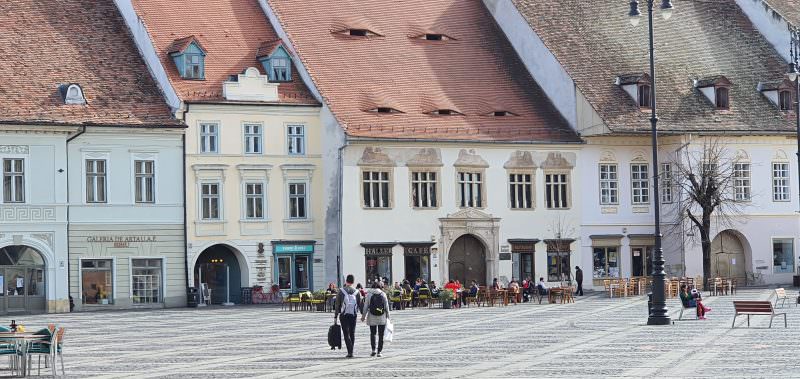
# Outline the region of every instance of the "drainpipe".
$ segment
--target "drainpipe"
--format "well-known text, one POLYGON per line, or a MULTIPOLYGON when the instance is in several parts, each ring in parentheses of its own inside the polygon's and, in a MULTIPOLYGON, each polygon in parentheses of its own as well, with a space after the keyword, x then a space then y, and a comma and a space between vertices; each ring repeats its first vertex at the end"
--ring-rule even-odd
MULTIPOLYGON (((186 172, 186 137, 185 133, 181 136, 182 150, 182 170, 183 204, 183 229, 184 265, 186 292, 188 295, 191 284, 189 280, 188 245, 188 224, 187 207, 186 181, 187 177, 186 172)), ((182 114, 182 121, 186 124, 186 114, 189 108, 189 104, 185 102, 185 107, 182 114)), ((187 306, 188 304, 188 296, 187 297, 187 306)))
POLYGON ((82 126, 79 132, 66 140, 65 144, 66 166, 65 172, 66 172, 66 223, 67 245, 67 277, 68 299, 69 301, 71 297, 70 290, 71 286, 70 281, 70 271, 69 266, 71 261, 70 258, 70 252, 71 250, 69 245, 70 225, 70 210, 69 171, 69 143, 73 140, 86 132, 86 126, 82 126))
POLYGON ((344 144, 338 148, 339 178, 338 189, 338 214, 339 236, 337 260, 337 287, 341 288, 342 273, 341 272, 341 264, 343 249, 343 219, 342 215, 343 201, 343 178, 344 174, 343 171, 344 166, 343 161, 343 151, 348 145, 348 141, 346 137, 345 138, 344 144))

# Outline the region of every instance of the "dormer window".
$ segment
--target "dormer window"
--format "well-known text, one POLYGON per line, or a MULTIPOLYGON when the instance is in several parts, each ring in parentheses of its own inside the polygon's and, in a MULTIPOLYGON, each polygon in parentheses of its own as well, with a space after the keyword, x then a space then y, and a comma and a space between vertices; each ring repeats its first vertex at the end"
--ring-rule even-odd
POLYGON ((292 80, 292 71, 291 58, 287 50, 280 40, 263 43, 258 50, 256 56, 267 74, 270 82, 288 82, 292 80))
POLYGON ((441 34, 425 34, 425 39, 431 41, 439 41, 443 40, 444 36, 441 34))
POLYGON ((193 36, 177 39, 168 47, 167 52, 172 59, 180 75, 184 79, 200 80, 204 79, 204 60, 206 52, 197 39, 193 36))
POLYGON ((781 111, 787 111, 792 110, 792 96, 791 91, 785 90, 779 92, 779 107, 781 111))
POLYGON ((371 112, 385 114, 399 113, 403 113, 402 112, 394 108, 388 107, 377 107, 369 110, 367 111, 371 112))
POLYGON ((369 32, 365 29, 349 29, 348 34, 352 36, 360 36, 364 37, 368 35, 369 32))
POLYGON ((460 115, 461 113, 457 111, 450 109, 439 109, 429 112, 429 114, 434 115, 460 115))
POLYGON ((731 84, 732 84, 725 76, 719 75, 707 79, 695 80, 694 84, 697 89, 714 105, 716 109, 725 110, 730 109, 730 103, 729 92, 731 84))
POLYGON ((638 95, 638 103, 639 107, 644 108, 651 108, 651 86, 647 84, 640 84, 637 89, 638 95))
POLYGON ((70 105, 81 105, 86 104, 86 100, 83 93, 82 88, 77 84, 74 83, 70 84, 61 85, 59 88, 62 98, 65 104, 70 105))
POLYGON ((501 111, 495 111, 488 114, 488 116, 499 117, 515 116, 517 115, 509 111, 499 110, 501 111))
POLYGON ((336 33, 347 36, 358 37, 373 37, 380 36, 382 35, 368 28, 362 27, 350 27, 338 31, 336 33))
POLYGON ((445 34, 433 32, 429 32, 425 33, 416 35, 412 35, 411 38, 422 40, 431 41, 447 41, 455 39, 445 34))
POLYGON ((650 76, 645 73, 640 73, 636 74, 631 74, 621 75, 616 78, 615 83, 617 85, 627 93, 636 103, 641 109, 649 109, 651 106, 651 85, 650 76))

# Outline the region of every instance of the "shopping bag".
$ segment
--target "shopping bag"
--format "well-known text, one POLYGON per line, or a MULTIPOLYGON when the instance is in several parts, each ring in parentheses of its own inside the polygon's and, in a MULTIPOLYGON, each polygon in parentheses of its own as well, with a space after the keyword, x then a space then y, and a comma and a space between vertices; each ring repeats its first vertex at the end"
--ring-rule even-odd
POLYGON ((384 342, 392 342, 393 338, 394 325, 393 324, 390 319, 387 319, 387 322, 385 326, 384 335, 384 342))

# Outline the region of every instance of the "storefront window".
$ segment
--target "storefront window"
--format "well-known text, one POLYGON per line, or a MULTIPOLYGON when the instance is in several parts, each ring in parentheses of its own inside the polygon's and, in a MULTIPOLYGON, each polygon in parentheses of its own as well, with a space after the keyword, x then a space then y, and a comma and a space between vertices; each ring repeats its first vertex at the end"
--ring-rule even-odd
POLYGON ((278 262, 278 280, 279 288, 284 290, 291 289, 291 256, 282 256, 277 258, 278 262))
POLYGON ((419 278, 425 281, 430 281, 430 248, 433 243, 405 243, 407 244, 402 244, 404 248, 404 274, 406 279, 413 283, 419 278))
POLYGON ((162 259, 132 259, 132 299, 134 304, 152 304, 161 302, 162 259))
POLYGON ((381 278, 385 278, 388 283, 392 283, 391 274, 391 256, 365 256, 366 266, 366 282, 371 283, 381 278))
POLYGON ((313 290, 313 262, 314 244, 303 241, 297 241, 296 243, 288 242, 275 243, 272 250, 275 257, 275 269, 274 274, 277 280, 278 288, 291 292, 296 292, 309 290, 313 290))
POLYGON ((593 278, 619 278, 619 265, 618 252, 616 247, 595 247, 593 250, 593 278))
POLYGON ((632 247, 631 250, 632 276, 650 276, 653 270, 652 265, 652 248, 650 245, 645 247, 632 247))
POLYGON ((547 252, 548 260, 548 281, 555 282, 570 279, 570 252, 547 252))
POLYGON ((100 304, 104 305, 113 304, 112 260, 108 259, 96 259, 92 260, 81 260, 81 267, 82 304, 100 304))
POLYGON ((793 239, 789 238, 773 239, 773 257, 774 273, 794 273, 794 258, 793 239))

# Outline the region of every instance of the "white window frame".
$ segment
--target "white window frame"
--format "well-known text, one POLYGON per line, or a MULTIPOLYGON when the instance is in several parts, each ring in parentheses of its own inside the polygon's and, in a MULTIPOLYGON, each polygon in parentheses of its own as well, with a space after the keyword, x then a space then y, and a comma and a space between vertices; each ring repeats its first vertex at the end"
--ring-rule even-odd
POLYGON ((531 210, 535 209, 536 198, 535 185, 535 171, 531 170, 510 170, 506 172, 508 180, 508 193, 509 209, 514 210, 531 210), (528 177, 528 181, 523 180, 526 175, 528 177), (519 187, 522 187, 522 193, 519 192, 519 187), (524 191, 526 186, 528 188, 528 192, 524 191))
POLYGON ((458 169, 456 172, 456 195, 457 207, 462 208, 474 208, 481 209, 486 208, 486 178, 484 169, 458 169))
POLYGON ((287 150, 287 155, 297 156, 301 156, 306 155, 307 148, 306 143, 306 124, 287 124, 285 129, 286 133, 287 150), (301 134, 293 133, 293 132, 296 128, 300 128, 301 134), (299 140, 299 151, 295 151, 298 149, 296 147, 299 140))
POLYGON ((410 185, 409 198, 410 204, 413 209, 435 209, 439 208, 441 201, 440 181, 441 177, 439 170, 433 170, 421 168, 417 168, 409 167, 409 179, 410 185), (427 191, 427 203, 423 203, 421 195, 424 186, 427 191), (416 191, 418 203, 415 203, 414 198, 415 191, 416 191), (431 175, 435 175, 435 179, 431 180, 431 175), (429 193, 434 190, 434 197, 429 193), (413 177, 417 173, 417 180, 413 177), (424 174, 425 178, 422 177, 424 174))
POLYGON ((566 170, 547 170, 544 172, 545 198, 545 205, 546 209, 555 210, 569 210, 572 204, 571 199, 571 172, 566 170), (559 190, 563 187, 565 187, 565 198, 562 198, 562 191, 559 190), (547 192, 554 194, 553 199, 548 199, 547 192), (548 178, 558 178, 557 181, 548 180, 548 178), (562 174, 564 177, 564 182, 561 181, 562 174))
POLYGON ((650 203, 650 186, 649 186, 651 175, 650 177, 649 169, 650 165, 647 163, 631 163, 630 168, 631 196, 631 203, 634 205, 646 205, 650 203), (645 177, 641 177, 643 173, 645 177))
POLYGON ((733 166, 733 181, 734 199, 735 201, 748 202, 752 200, 752 166, 750 162, 743 161, 739 162, 735 162, 733 166))
POLYGON ((129 296, 131 303, 134 307, 139 306, 145 307, 154 304, 163 304, 165 301, 165 292, 167 277, 167 261, 166 257, 160 256, 133 256, 128 258, 128 265, 129 269, 128 273, 129 285, 129 296), (161 271, 159 287, 159 303, 133 303, 133 269, 134 271, 133 260, 143 260, 141 259, 154 260, 161 260, 161 271))
MULTIPOLYGON (((83 304, 83 271, 82 262, 85 260, 111 260, 112 290, 111 297, 112 301, 108 305, 113 305, 117 303, 117 291, 118 289, 116 257, 112 256, 110 257, 105 256, 95 257, 78 258, 78 272, 79 276, 78 283, 79 290, 78 295, 78 302, 83 306, 96 306, 92 304, 83 304)), ((107 306, 105 305, 98 305, 101 306, 107 306)))
POLYGON ((600 205, 619 205, 619 167, 617 163, 600 163, 598 167, 599 181, 599 197, 600 205))
POLYGON ((220 150, 220 135, 221 123, 217 121, 198 121, 198 154, 219 154, 220 150), (203 128, 207 126, 214 126, 214 132, 205 132, 203 128), (212 137, 215 141, 213 150, 211 149, 211 145, 210 141, 212 137))
POLYGON ((198 183, 198 215, 197 219, 201 222, 219 222, 224 220, 223 182, 219 181, 212 181, 202 181, 198 183), (218 218, 204 218, 203 204, 205 198, 212 198, 210 194, 207 196, 203 194, 203 185, 217 185, 217 200, 218 218))
POLYGON ((310 199, 309 182, 304 180, 291 180, 286 183, 287 205, 286 214, 288 220, 307 220, 311 218, 310 213, 310 207, 309 203, 310 199), (296 198, 299 196, 291 194, 291 189, 292 185, 303 185, 304 191, 303 197, 304 199, 304 211, 305 215, 302 217, 293 217, 291 213, 292 207, 292 203, 293 197, 296 198))
POLYGON ((263 147, 264 145, 264 128, 262 123, 254 122, 242 122, 243 140, 243 153, 247 155, 260 155, 264 153, 263 147), (257 128, 256 132, 249 131, 250 128, 257 128))
POLYGON ((772 266, 772 274, 792 274, 796 272, 798 263, 797 261, 798 257, 797 252, 797 241, 795 237, 789 236, 773 236, 770 238, 771 246, 771 250, 773 254, 770 258, 770 262, 772 266), (776 240, 786 240, 791 241, 792 251, 792 256, 790 262, 792 267, 792 271, 781 272, 776 272, 776 267, 781 267, 775 265, 774 260, 774 244, 776 240))
POLYGON ((133 174, 133 182, 134 188, 133 193, 134 204, 155 204, 157 200, 156 194, 157 182, 157 163, 155 159, 151 158, 138 157, 134 156, 132 160, 133 168, 132 170, 133 174), (151 196, 152 200, 148 201, 142 200, 137 199, 137 195, 141 189, 143 195, 146 194, 146 186, 145 182, 148 177, 150 177, 151 196), (138 166, 138 162, 152 162, 152 174, 141 174, 137 173, 138 166), (137 179, 142 178, 142 183, 137 183, 137 179))
POLYGON ((772 198, 773 202, 786 202, 791 201, 790 168, 789 162, 785 161, 776 161, 771 163, 772 181, 772 198), (786 168, 776 169, 776 165, 780 165, 786 168), (782 172, 781 176, 775 175, 779 172, 782 172))
POLYGON ((17 204, 21 204, 25 203, 27 198, 26 173, 26 159, 22 157, 2 157, 0 160, 0 203, 17 204), (7 175, 11 177, 11 197, 7 200, 5 197, 5 180, 7 175), (20 172, 15 171, 13 161, 22 161, 22 171, 20 172), (16 185, 13 179, 16 177, 22 177, 21 191, 16 185), (11 171, 7 174, 5 170, 6 161, 11 161, 11 171), (22 200, 12 200, 17 192, 21 192, 22 200))
POLYGON ((661 177, 661 203, 666 204, 673 203, 674 199, 674 191, 673 172, 671 163, 661 163, 661 169, 659 174, 661 177))
POLYGON ((273 78, 273 81, 280 82, 287 82, 291 81, 291 60, 287 57, 275 57, 270 59, 269 65, 271 71, 269 77, 273 78), (285 77, 284 79, 279 78, 278 71, 275 67, 282 69, 285 77), (280 65, 274 64, 280 60, 286 64, 280 65))
POLYGON ((374 168, 362 168, 360 175, 360 183, 361 193, 360 202, 363 209, 392 209, 394 199, 393 188, 394 184, 393 177, 393 169, 385 167, 378 167, 374 168), (383 184, 386 184, 386 193, 383 193, 383 184), (372 190, 377 184, 377 194, 372 190), (387 179, 381 178, 384 173, 387 179), (365 179, 365 175, 369 175, 369 179, 365 179), (365 201, 367 196, 369 197, 369 202, 365 201), (375 173, 378 178, 372 178, 375 173))
POLYGON ((268 219, 267 214, 268 214, 267 205, 267 187, 266 182, 255 180, 246 180, 243 182, 242 195, 244 202, 242 211, 243 219, 249 221, 262 221, 268 219), (261 199, 261 209, 262 213, 261 217, 251 216, 248 214, 250 202, 261 199), (260 196, 256 194, 248 194, 248 186, 258 185, 261 186, 261 192, 260 196))
MULTIPOLYGON (((109 203, 109 165, 110 161, 106 155, 101 157, 84 157, 82 162, 84 174, 83 176, 84 192, 84 202, 87 204, 105 204, 109 203), (103 179, 103 184, 102 189, 103 197, 102 201, 98 201, 96 196, 91 201, 89 198, 89 179, 90 175, 95 178, 102 177, 103 179), (95 173, 90 173, 88 170, 88 165, 89 161, 103 161, 104 169, 102 175, 95 173)), ((97 184, 97 180, 96 179, 92 182, 93 192, 97 195, 99 188, 97 184)))

